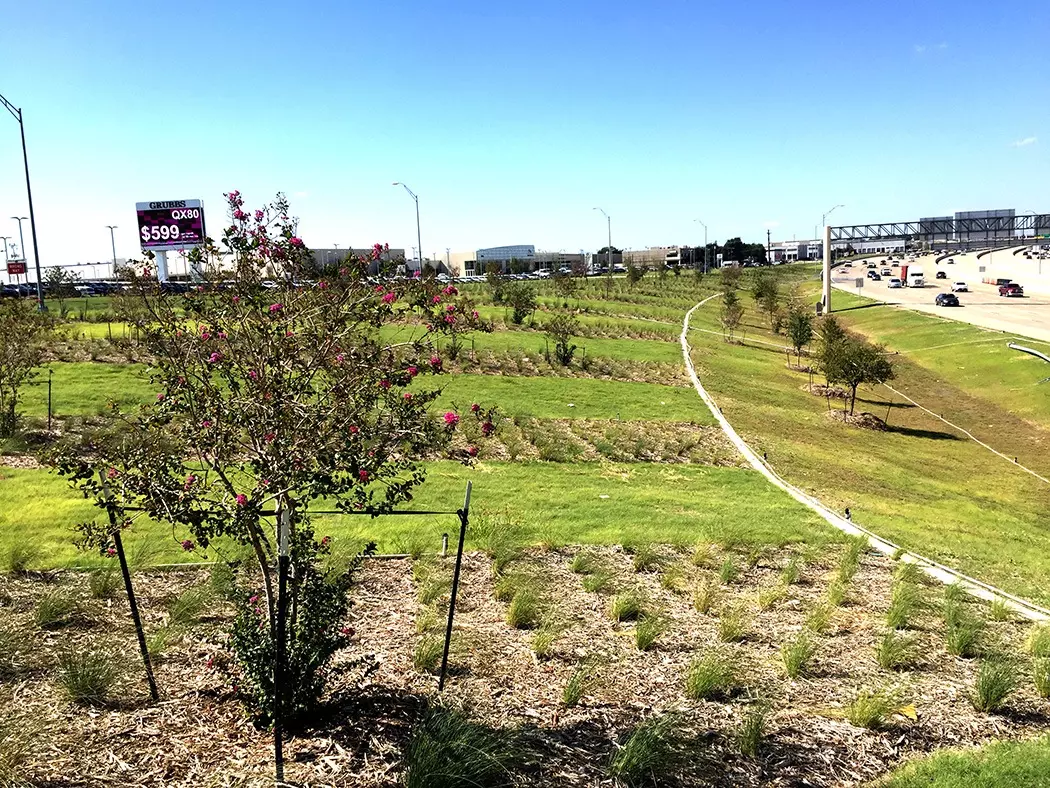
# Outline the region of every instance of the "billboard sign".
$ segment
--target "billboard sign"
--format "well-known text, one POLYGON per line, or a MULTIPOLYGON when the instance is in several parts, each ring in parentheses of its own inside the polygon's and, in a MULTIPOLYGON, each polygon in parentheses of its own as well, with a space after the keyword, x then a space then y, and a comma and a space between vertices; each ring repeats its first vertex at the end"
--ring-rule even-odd
POLYGON ((203 208, 200 200, 174 200, 136 203, 136 208, 141 246, 143 250, 162 251, 191 249, 203 244, 205 239, 205 229, 203 208))
POLYGON ((22 260, 16 260, 7 262, 7 271, 8 275, 25 275, 27 272, 27 268, 26 261, 22 260))

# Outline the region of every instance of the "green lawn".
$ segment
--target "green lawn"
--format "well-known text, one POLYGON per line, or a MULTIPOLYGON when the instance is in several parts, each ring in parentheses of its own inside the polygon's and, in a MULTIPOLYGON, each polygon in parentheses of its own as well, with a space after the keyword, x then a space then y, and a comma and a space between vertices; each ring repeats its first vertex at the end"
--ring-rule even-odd
MULTIPOLYGON (((837 291, 835 295, 836 314, 846 326, 884 344, 941 377, 947 378, 966 393, 1006 408, 1050 431, 1050 388, 1039 382, 1050 376, 1050 366, 1040 359, 1008 348, 1007 343, 1013 340, 1046 352, 1050 343, 1006 334, 914 311, 881 304, 837 291)), ((979 418, 973 421, 975 428, 980 426, 979 418)))
POLYGON ((437 379, 438 383, 445 387, 438 406, 464 410, 473 402, 496 404, 506 415, 526 415, 538 418, 613 419, 694 422, 700 424, 714 424, 714 420, 692 389, 655 384, 582 378, 522 377, 464 374, 437 379))
POLYGON ((906 765, 885 779, 875 783, 880 788, 1004 788, 1037 788, 1050 786, 1050 737, 1045 737, 1025 742, 1001 742, 972 750, 946 750, 906 765))
MULTIPOLYGON (((756 451, 768 452, 770 464, 783 476, 840 511, 849 505, 857 522, 905 546, 1019 594, 1046 603, 1050 598, 1045 579, 1050 569, 1050 534, 1045 525, 1045 513, 1050 504, 1050 488, 915 408, 892 400, 885 389, 863 394, 857 408, 889 419, 891 431, 874 433, 827 419, 827 402, 803 390, 808 376, 786 369, 784 353, 774 348, 726 343, 718 336, 693 330, 690 339, 699 376, 731 422, 756 451)), ((946 414, 979 412, 991 432, 1001 437, 1031 432, 1020 418, 986 400, 974 400, 963 390, 898 356, 896 386, 921 402, 943 402, 946 414)), ((1022 460, 1050 470, 1050 461, 1035 442, 1020 443, 1022 460)), ((699 325, 712 324, 718 311, 717 299, 696 312, 699 325)), ((749 336, 775 342, 785 341, 757 328, 761 321, 750 314, 749 336)))
POLYGON ((136 364, 115 364, 91 362, 54 363, 41 370, 35 383, 24 390, 24 414, 31 417, 46 418, 48 369, 52 371, 52 406, 55 416, 92 416, 104 413, 111 399, 124 408, 155 400, 157 389, 149 383, 145 366, 136 364))
MULTIPOLYGON (((419 508, 454 511, 462 505, 466 479, 474 482, 472 509, 477 515, 505 510, 529 541, 552 536, 567 543, 616 543, 624 540, 691 543, 700 540, 737 540, 776 544, 835 539, 837 534, 809 511, 769 485, 754 471, 734 468, 592 463, 571 464, 483 462, 471 469, 452 462, 436 462, 429 465, 429 475, 412 505, 419 508)), ((45 470, 0 469, 0 557, 12 545, 28 540, 41 551, 36 566, 65 566, 89 563, 93 558, 77 551, 72 543, 72 525, 103 514, 71 490, 62 478, 45 470)), ((391 551, 422 533, 436 549, 442 531, 454 532, 459 521, 452 516, 372 519, 346 516, 317 516, 317 534, 359 540, 376 539, 382 551, 391 551)), ((145 541, 155 562, 200 559, 182 551, 178 543, 186 535, 143 519, 128 532, 129 551, 141 550, 145 541)))

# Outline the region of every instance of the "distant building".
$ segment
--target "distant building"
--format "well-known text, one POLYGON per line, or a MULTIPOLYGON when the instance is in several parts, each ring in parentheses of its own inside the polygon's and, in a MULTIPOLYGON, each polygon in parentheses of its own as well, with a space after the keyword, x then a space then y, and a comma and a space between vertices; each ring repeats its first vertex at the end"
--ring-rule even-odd
MULTIPOLYGON (((323 268, 340 263, 350 255, 372 261, 373 248, 361 249, 346 249, 338 248, 326 249, 312 248, 310 252, 318 268, 323 268)), ((382 261, 402 261, 405 257, 405 250, 392 248, 382 256, 382 261)), ((378 262, 372 262, 369 267, 369 273, 376 273, 378 269, 378 262)), ((414 260, 409 262, 418 267, 418 263, 414 260)))
POLYGON ((535 266, 535 246, 530 244, 520 244, 478 249, 475 253, 475 270, 480 274, 485 273, 487 267, 491 264, 498 264, 503 272, 509 272, 512 267, 512 263, 517 263, 523 272, 533 270, 535 266))
POLYGON ((771 243, 767 253, 767 257, 771 263, 780 263, 811 260, 823 260, 823 242, 819 240, 805 240, 799 241, 793 240, 775 242, 771 243))

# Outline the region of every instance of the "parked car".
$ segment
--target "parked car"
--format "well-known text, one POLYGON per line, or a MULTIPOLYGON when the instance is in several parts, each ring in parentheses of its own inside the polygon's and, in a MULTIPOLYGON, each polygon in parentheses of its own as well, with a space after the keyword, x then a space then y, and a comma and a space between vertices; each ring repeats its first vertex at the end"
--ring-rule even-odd
POLYGON ((1023 287, 1019 284, 1012 281, 1011 283, 1000 285, 998 289, 999 296, 1016 297, 1024 297, 1023 287))
POLYGON ((966 283, 961 281, 953 282, 951 286, 951 292, 969 292, 968 287, 966 283))
POLYGON ((935 275, 936 280, 937 279, 947 279, 947 275, 945 271, 938 270, 935 275))
POLYGON ((947 265, 948 264, 954 264, 954 262, 955 262, 953 258, 949 258, 945 261, 947 265))
POLYGON ((951 307, 960 305, 958 298, 952 293, 939 293, 935 298, 935 305, 951 307))
POLYGON ((889 280, 887 287, 890 288, 901 288, 902 284, 901 279, 894 277, 889 280))

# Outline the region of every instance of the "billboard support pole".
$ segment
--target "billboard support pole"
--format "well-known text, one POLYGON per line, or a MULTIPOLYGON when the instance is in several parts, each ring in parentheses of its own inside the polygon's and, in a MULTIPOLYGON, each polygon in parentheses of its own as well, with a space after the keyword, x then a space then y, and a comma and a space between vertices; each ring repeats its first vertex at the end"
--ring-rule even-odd
POLYGON ((159 283, 167 282, 168 278, 167 251, 158 251, 155 254, 156 256, 157 278, 159 283))

